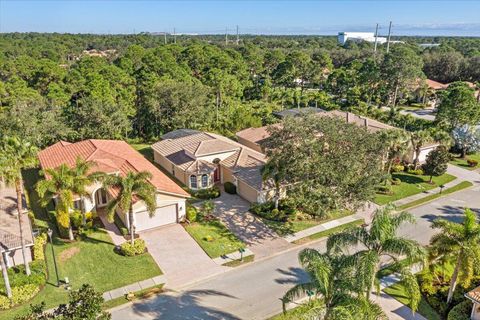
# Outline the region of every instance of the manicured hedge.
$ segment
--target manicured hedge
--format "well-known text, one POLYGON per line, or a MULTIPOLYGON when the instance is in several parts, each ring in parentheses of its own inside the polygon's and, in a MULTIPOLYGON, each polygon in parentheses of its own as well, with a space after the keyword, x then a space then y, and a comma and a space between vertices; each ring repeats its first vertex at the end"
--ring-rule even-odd
POLYGON ((452 308, 448 314, 447 320, 462 320, 469 319, 472 309, 472 304, 473 304, 470 300, 466 300, 462 302, 461 302, 452 308))
POLYGON ((128 256, 133 256, 145 253, 146 249, 146 245, 144 240, 140 239, 136 239, 135 238, 133 246, 130 241, 128 241, 122 244, 120 250, 123 255, 128 256))
POLYGON ((195 197, 201 199, 205 199, 205 200, 217 198, 220 196, 220 190, 217 186, 213 186, 213 187, 206 189, 194 190, 190 190, 190 193, 195 197))

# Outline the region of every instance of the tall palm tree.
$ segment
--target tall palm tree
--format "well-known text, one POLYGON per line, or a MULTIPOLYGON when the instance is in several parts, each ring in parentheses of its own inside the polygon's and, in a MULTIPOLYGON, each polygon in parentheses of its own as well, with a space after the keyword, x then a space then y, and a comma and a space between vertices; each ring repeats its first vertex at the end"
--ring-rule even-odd
POLYGON ((413 162, 415 167, 416 170, 420 162, 420 158, 421 148, 427 143, 433 140, 431 133, 427 130, 418 130, 420 131, 415 131, 410 134, 410 138, 412 147, 415 153, 415 158, 413 162))
POLYGON ((445 260, 455 261, 455 267, 450 281, 450 285, 447 299, 447 303, 451 302, 457 283, 460 281, 464 287, 468 287, 470 284, 475 272, 480 268, 480 224, 475 213, 469 209, 465 209, 465 217, 462 223, 453 222, 443 219, 437 219, 433 221, 432 228, 439 229, 442 231, 431 238, 431 254, 436 257, 445 260))
POLYGON ((73 178, 73 194, 80 196, 80 208, 82 216, 82 225, 86 225, 86 217, 85 206, 84 202, 85 198, 91 198, 91 194, 87 191, 87 187, 94 183, 96 180, 100 180, 103 174, 96 172, 90 173, 91 169, 96 164, 92 161, 87 161, 79 157, 76 160, 75 166, 72 168, 73 178))
POLYGON ((4 280, 5 290, 8 298, 10 298, 12 297, 12 293, 9 279, 6 264, 4 258, 3 251, 2 253, 2 248, 0 245, 0 266, 2 270, 2 275, 4 280))
POLYGON ((385 147, 385 151, 384 162, 387 165, 386 170, 387 173, 390 173, 391 168, 395 159, 401 157, 405 154, 408 149, 410 145, 410 138, 406 131, 398 129, 394 129, 380 132, 380 137, 384 143, 385 147))
MULTIPOLYGON (((387 206, 382 208, 377 209, 369 229, 361 227, 352 228, 330 236, 327 241, 327 248, 329 253, 341 253, 349 248, 356 247, 357 251, 347 259, 347 265, 354 266, 358 272, 356 279, 365 292, 367 297, 370 297, 370 293, 376 286, 377 290, 379 284, 376 277, 381 265, 382 258, 387 257, 392 258, 396 263, 401 257, 407 260, 407 266, 419 261, 425 261, 426 256, 425 251, 416 241, 397 236, 397 230, 402 223, 414 223, 414 217, 408 212, 394 213, 393 206, 387 206)), ((415 287, 413 289, 416 295, 412 295, 412 305, 415 306, 418 302, 419 292, 418 283, 415 281, 409 281, 412 279, 410 270, 406 268, 401 271, 401 276, 415 287)))
POLYGON ((117 208, 124 212, 128 212, 128 218, 132 245, 134 244, 135 222, 133 214, 133 204, 134 198, 145 202, 148 211, 150 215, 154 214, 156 209, 155 188, 149 181, 152 177, 151 173, 144 171, 136 173, 134 172, 129 172, 123 177, 119 175, 107 175, 104 179, 104 189, 112 189, 116 191, 117 195, 108 205, 107 209, 108 219, 112 221, 117 208))
POLYGON ((65 164, 63 164, 56 168, 52 168, 44 170, 44 174, 48 176, 48 179, 41 180, 37 182, 36 189, 40 199, 40 204, 45 208, 54 198, 57 200, 56 207, 57 221, 58 219, 60 225, 64 228, 68 228, 68 236, 70 240, 74 240, 73 233, 70 221, 70 213, 73 208, 74 190, 74 182, 75 182, 73 170, 65 164))
POLYGON ((28 263, 26 252, 25 241, 23 234, 22 214, 24 214, 23 201, 23 185, 22 170, 32 168, 37 164, 37 148, 28 142, 27 142, 15 137, 4 137, 4 138, 0 147, 0 175, 6 184, 11 184, 15 186, 17 201, 17 208, 20 240, 23 260, 25 267, 25 271, 28 276, 31 274, 30 267, 28 263))
POLYGON ((313 318, 326 319, 354 319, 355 316, 361 315, 363 319, 386 319, 385 315, 379 306, 362 296, 358 295, 358 291, 353 280, 354 273, 354 269, 350 267, 346 267, 344 262, 345 256, 332 255, 318 252, 316 249, 303 249, 299 254, 299 261, 309 276, 309 282, 298 284, 286 292, 282 299, 284 312, 287 303, 307 295, 321 301, 320 306, 316 305, 305 313, 313 318))

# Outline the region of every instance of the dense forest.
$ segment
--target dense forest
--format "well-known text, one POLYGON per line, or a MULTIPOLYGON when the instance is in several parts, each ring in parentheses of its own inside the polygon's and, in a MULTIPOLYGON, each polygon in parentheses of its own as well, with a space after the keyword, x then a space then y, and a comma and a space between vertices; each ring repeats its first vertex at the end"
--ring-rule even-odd
POLYGON ((285 108, 310 106, 328 109, 341 109, 372 116, 403 127, 428 125, 417 119, 408 119, 395 113, 395 106, 413 101, 413 90, 429 90, 419 83, 419 79, 431 79, 444 83, 467 81, 480 85, 480 38, 446 38, 398 37, 404 44, 392 44, 388 53, 385 46, 379 46, 376 53, 372 43, 347 43, 345 47, 338 46, 336 36, 242 36, 238 42, 233 36, 227 43, 224 36, 169 36, 147 34, 119 35, 14 33, 0 35, 0 134, 16 134, 28 139, 41 148, 59 139, 76 140, 88 138, 107 138, 152 141, 167 131, 185 127, 219 132, 229 136, 241 129, 273 122, 272 111, 285 108), (440 43, 437 47, 423 48, 420 43, 440 43), (391 108, 391 113, 379 111, 382 106, 391 108))

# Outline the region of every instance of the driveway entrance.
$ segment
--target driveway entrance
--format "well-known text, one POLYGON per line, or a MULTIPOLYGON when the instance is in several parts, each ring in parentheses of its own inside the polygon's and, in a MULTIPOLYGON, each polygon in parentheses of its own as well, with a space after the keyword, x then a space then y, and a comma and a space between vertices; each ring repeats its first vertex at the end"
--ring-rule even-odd
POLYGON ((174 289, 216 274, 229 270, 229 268, 217 265, 189 235, 179 223, 157 228, 140 233, 141 238, 145 240, 149 252, 165 274, 167 281, 166 287, 174 289))

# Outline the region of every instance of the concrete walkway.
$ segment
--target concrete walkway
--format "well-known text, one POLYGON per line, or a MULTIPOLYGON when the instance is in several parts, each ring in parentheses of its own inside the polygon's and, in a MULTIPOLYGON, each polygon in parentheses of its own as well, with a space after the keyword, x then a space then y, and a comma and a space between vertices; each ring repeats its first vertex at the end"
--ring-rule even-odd
POLYGON ((114 245, 120 245, 126 241, 124 237, 121 234, 117 227, 113 222, 109 222, 105 214, 99 213, 99 217, 103 224, 107 232, 110 236, 114 245))
POLYGON ((129 285, 123 287, 108 291, 103 293, 103 297, 106 301, 121 297, 125 295, 130 292, 135 292, 155 286, 161 284, 165 284, 166 280, 165 275, 160 275, 155 277, 141 281, 133 283, 129 285))
POLYGON ((243 255, 239 253, 241 252, 236 251, 226 255, 221 256, 217 258, 213 259, 213 261, 219 265, 223 265, 223 264, 236 260, 240 260, 241 258, 245 258, 254 255, 254 254, 251 250, 247 248, 243 254, 243 255))

